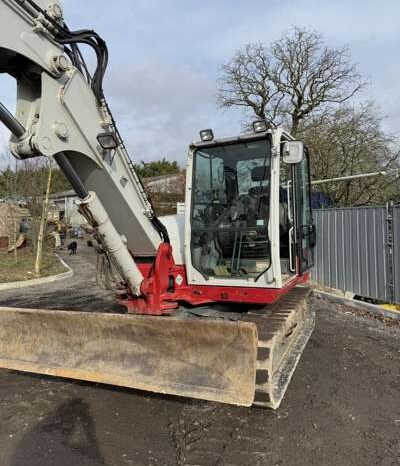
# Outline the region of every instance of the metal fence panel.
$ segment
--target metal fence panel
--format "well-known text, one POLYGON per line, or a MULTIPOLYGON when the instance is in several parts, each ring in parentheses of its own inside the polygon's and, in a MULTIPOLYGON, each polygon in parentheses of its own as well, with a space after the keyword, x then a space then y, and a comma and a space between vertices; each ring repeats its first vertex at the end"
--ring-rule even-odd
MULTIPOLYGON (((387 237, 387 213, 385 207, 363 207, 357 208, 322 209, 314 210, 314 217, 317 233, 317 245, 315 253, 315 266, 312 274, 313 280, 325 286, 351 292, 359 295, 377 299, 390 300, 390 289, 388 285, 391 280, 388 276, 387 237)), ((396 207, 393 226, 394 230, 393 238, 395 243, 394 260, 395 268, 393 272, 395 287, 396 301, 400 302, 400 207, 396 207)))
POLYGON ((394 292, 395 302, 400 303, 400 206, 395 206, 393 213, 393 227, 394 249, 393 247, 394 259, 393 263, 394 269, 394 292))

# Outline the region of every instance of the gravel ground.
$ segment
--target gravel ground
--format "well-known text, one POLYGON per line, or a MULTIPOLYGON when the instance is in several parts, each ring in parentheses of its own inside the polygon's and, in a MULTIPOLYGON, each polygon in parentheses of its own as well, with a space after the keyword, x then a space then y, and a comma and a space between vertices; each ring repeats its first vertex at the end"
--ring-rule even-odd
MULTIPOLYGON (((0 466, 46 466, 193 465, 217 466, 318 465, 400 465, 400 326, 356 315, 345 309, 315 300, 317 315, 316 328, 304 353, 280 409, 275 412, 251 408, 244 408, 167 396, 155 395, 139 391, 0 370, 0 466)), ((77 272, 73 278, 44 286, 0 293, 0 305, 9 306, 88 310, 119 310, 109 293, 96 287, 93 252, 82 248, 77 256, 67 257, 67 261, 77 272)))

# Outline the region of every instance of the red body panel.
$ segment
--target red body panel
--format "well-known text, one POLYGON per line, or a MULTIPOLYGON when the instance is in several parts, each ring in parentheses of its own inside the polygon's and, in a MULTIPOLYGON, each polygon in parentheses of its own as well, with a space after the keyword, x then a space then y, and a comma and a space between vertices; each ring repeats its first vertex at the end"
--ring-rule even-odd
POLYGON ((168 314, 179 306, 180 302, 192 305, 202 305, 212 303, 225 302, 255 304, 270 304, 275 302, 284 294, 300 283, 305 282, 309 279, 309 273, 293 277, 283 288, 265 288, 201 285, 191 285, 187 283, 186 268, 182 265, 176 265, 173 258, 171 245, 164 243, 159 248, 153 264, 137 264, 144 278, 141 288, 142 296, 138 297, 127 296, 119 299, 119 303, 123 305, 132 313, 158 315, 168 314))

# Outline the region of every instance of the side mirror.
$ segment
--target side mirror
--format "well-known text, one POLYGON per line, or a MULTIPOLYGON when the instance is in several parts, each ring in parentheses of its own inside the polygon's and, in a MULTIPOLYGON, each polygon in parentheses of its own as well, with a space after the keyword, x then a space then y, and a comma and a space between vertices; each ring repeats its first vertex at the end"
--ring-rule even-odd
POLYGON ((283 148, 283 161, 288 164, 297 164, 303 160, 304 152, 304 145, 302 141, 289 141, 284 143, 283 148))

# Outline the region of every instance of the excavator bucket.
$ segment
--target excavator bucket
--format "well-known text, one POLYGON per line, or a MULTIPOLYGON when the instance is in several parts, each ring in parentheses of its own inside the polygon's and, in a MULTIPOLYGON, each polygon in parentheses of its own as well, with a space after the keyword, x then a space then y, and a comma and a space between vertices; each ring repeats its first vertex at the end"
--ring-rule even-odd
POLYGON ((254 405, 275 409, 279 406, 300 357, 314 326, 314 317, 309 304, 309 289, 297 288, 273 305, 247 312, 240 320, 235 322, 213 318, 177 317, 159 317, 66 311, 31 310, 10 308, 0 308, 0 367, 10 369, 134 388, 153 392, 169 394, 246 406, 254 405))

